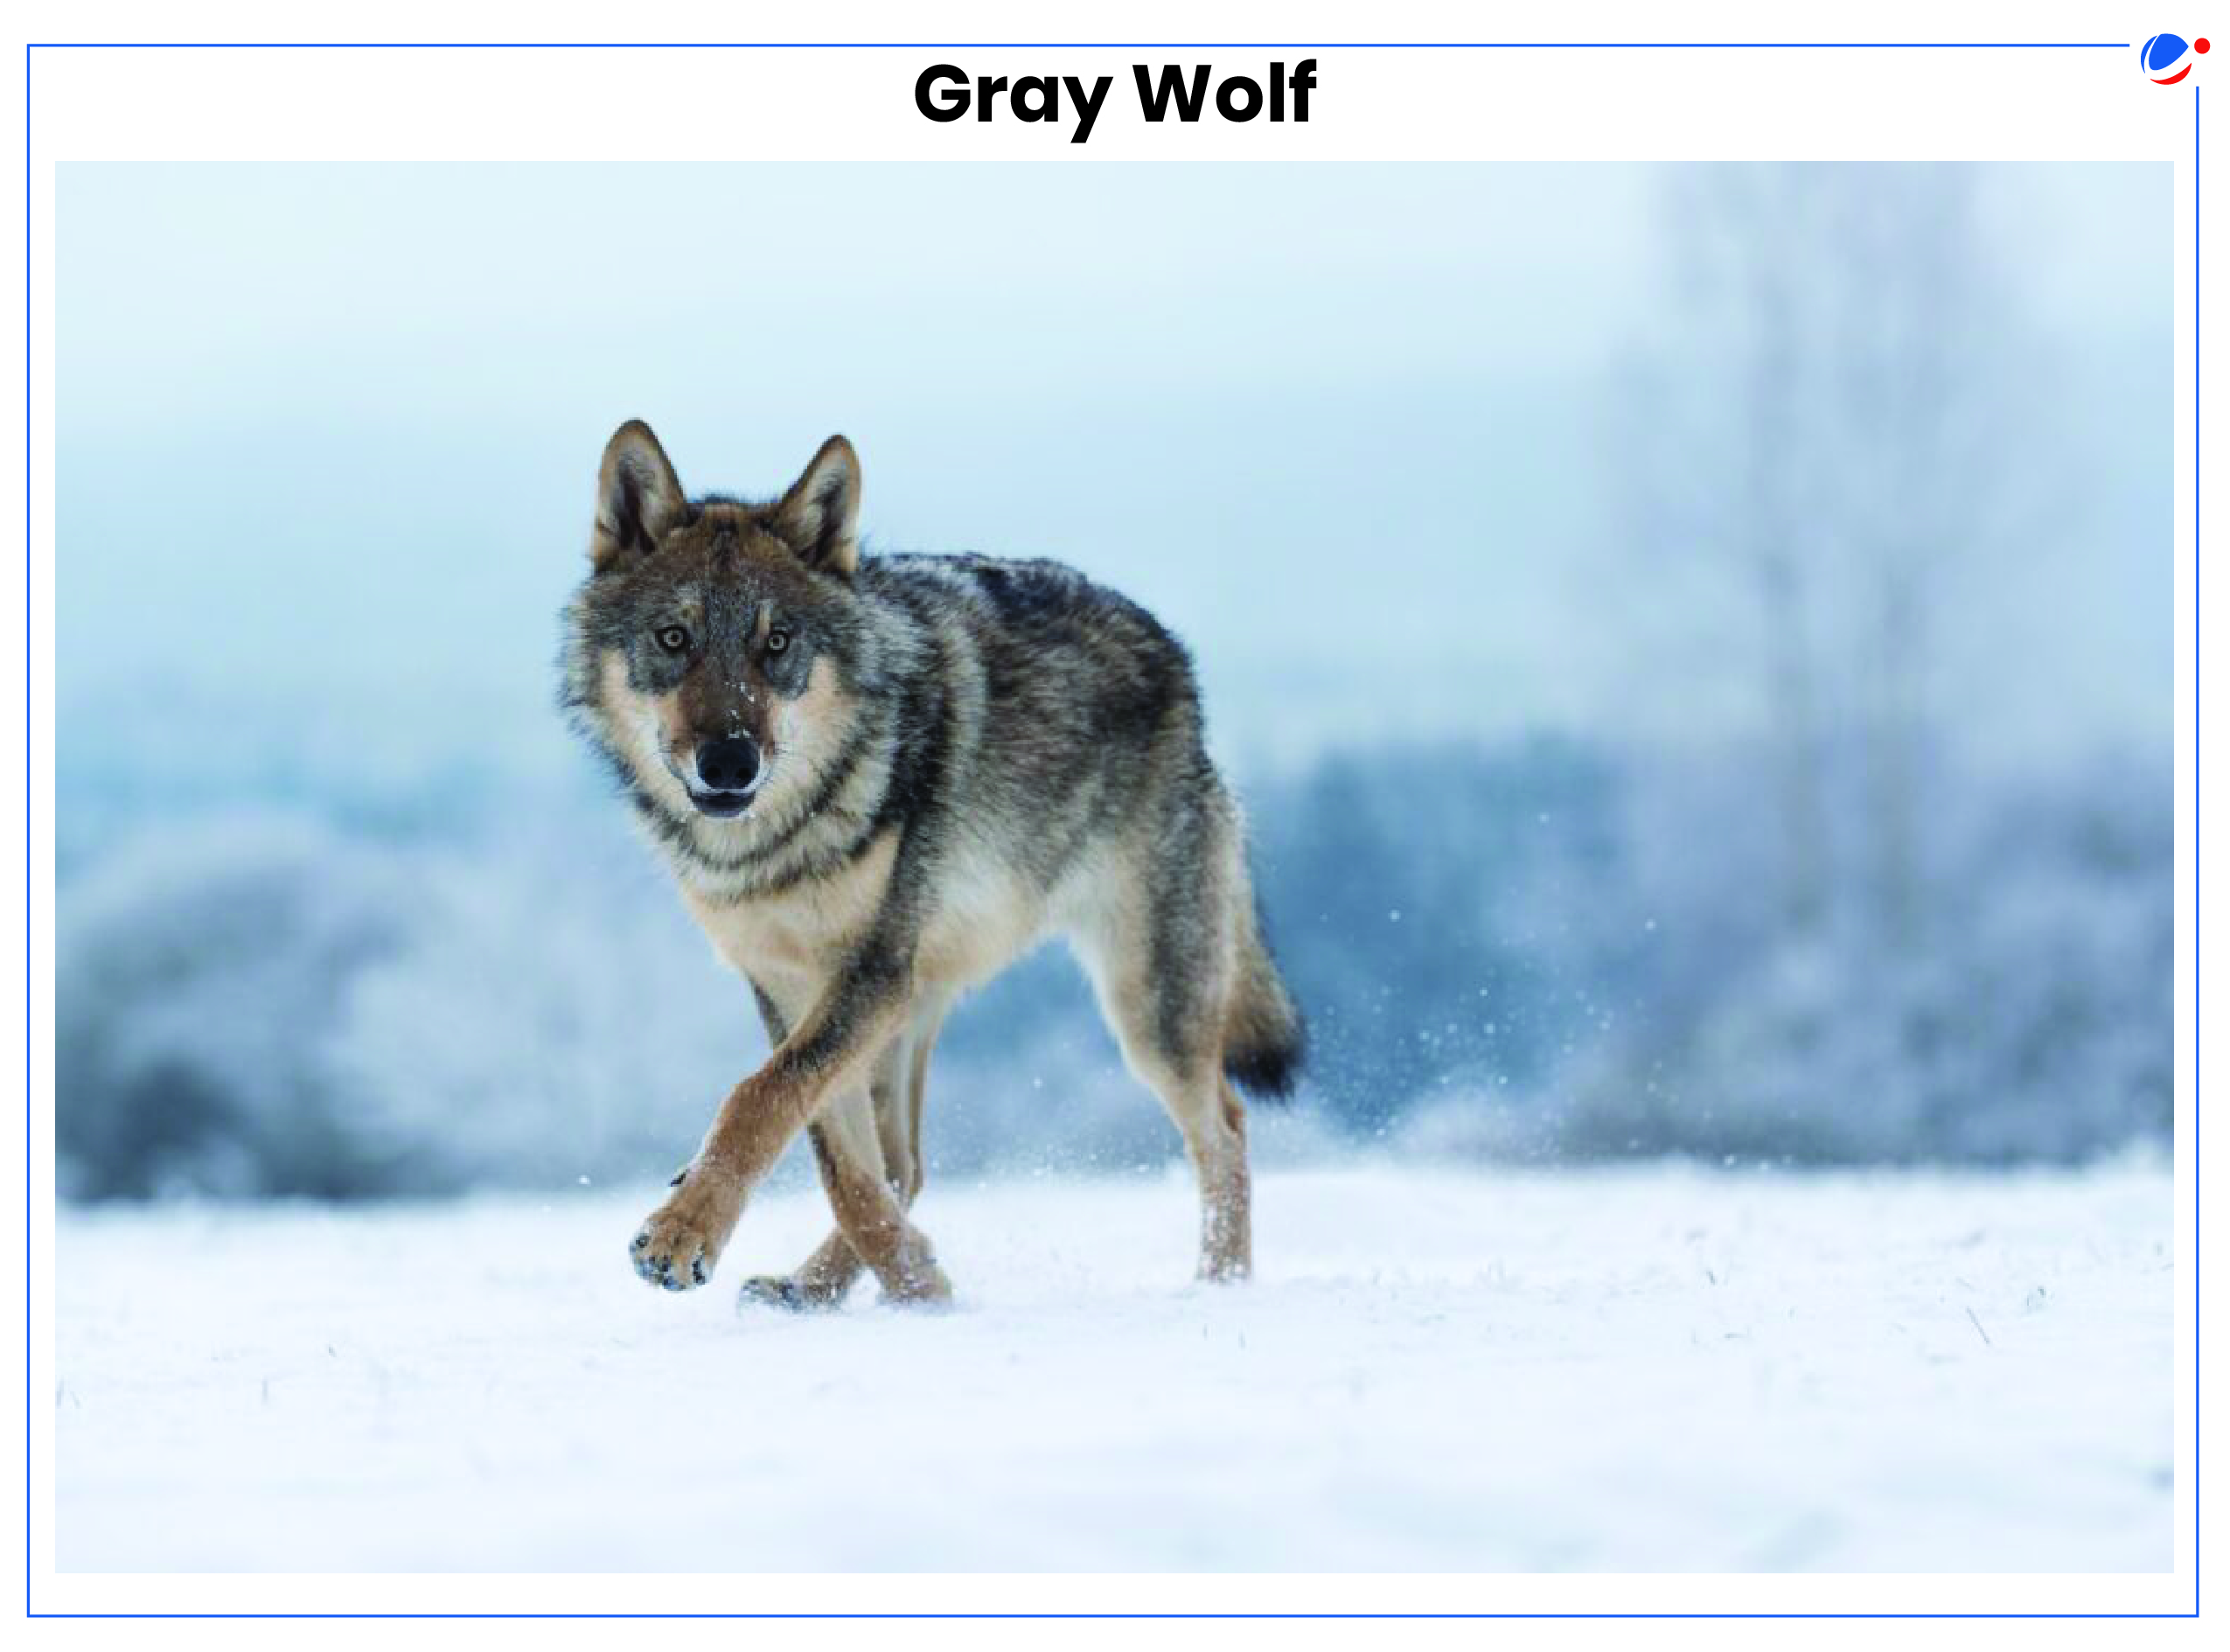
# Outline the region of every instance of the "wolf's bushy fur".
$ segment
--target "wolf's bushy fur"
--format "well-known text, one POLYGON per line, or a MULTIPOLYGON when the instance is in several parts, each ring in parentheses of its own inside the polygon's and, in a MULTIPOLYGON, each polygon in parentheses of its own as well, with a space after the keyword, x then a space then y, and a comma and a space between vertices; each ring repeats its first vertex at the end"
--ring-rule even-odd
POLYGON ((1260 936, 1237 806, 1206 755, 1197 684, 1185 648, 1139 605, 1057 563, 959 556, 861 556, 855 539, 860 470, 848 443, 833 437, 788 493, 768 502, 685 495, 647 426, 617 433, 603 464, 590 575, 567 610, 563 699, 577 727, 610 763, 716 948, 750 979, 776 1048, 767 1065, 733 1093, 673 1195, 637 1237, 638 1271, 674 1289, 703 1281, 753 1181, 796 1127, 810 1130, 839 1229, 796 1275, 754 1283, 752 1293, 792 1305, 838 1298, 864 1262, 896 1296, 941 1296, 948 1287, 906 1209, 920 1184, 919 1115, 930 1043, 949 1004, 1049 931, 1076 944, 1131 1066, 1160 1097, 1181 1130, 1203 1184, 1203 1273, 1240 1275, 1250 1266, 1244 1112, 1229 1079, 1266 1095, 1290 1092, 1302 1056, 1302 1023, 1260 936), (761 754, 759 782, 739 815, 732 794, 709 794, 690 754, 721 738, 761 754))

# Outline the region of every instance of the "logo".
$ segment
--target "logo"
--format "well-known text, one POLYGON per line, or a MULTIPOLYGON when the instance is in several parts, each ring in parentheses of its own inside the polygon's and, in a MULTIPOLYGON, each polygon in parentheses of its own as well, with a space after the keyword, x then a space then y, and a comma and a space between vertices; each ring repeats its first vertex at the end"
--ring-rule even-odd
POLYGON ((2141 50, 2141 67, 2157 85, 2173 85, 2182 80, 2191 73, 2198 56, 2209 52, 2211 44, 2204 36, 2188 44, 2182 38, 2171 33, 2160 33, 2147 39, 2141 50))

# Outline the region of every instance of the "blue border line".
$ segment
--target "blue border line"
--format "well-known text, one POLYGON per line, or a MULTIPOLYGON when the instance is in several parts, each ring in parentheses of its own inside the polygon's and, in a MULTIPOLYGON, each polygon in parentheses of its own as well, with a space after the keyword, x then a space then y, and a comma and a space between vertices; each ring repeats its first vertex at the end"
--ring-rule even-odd
POLYGON ((2193 1606, 2189 1613, 36 1613, 31 1607, 30 1202, 31 943, 29 921, 32 861, 28 800, 31 780, 31 70, 34 50, 749 50, 749 49, 1811 50, 2128 49, 2129 42, 27 42, 24 53, 24 482, 25 482, 25 1621, 2123 1621, 2198 1619, 2199 1612, 2200 87, 2193 86, 2193 687, 2192 1145, 2194 1209, 2193 1606))
POLYGON ((28 43, 34 49, 115 50, 921 50, 1056 49, 1076 50, 1899 50, 2129 49, 2129 43, 2088 42, 1586 41, 42 41, 28 43))
POLYGON ((29 1174, 31 1139, 31 939, 30 905, 32 878, 31 830, 28 802, 31 781, 31 47, 26 46, 24 66, 24 408, 25 553, 24 578, 25 887, 25 1105, 24 1109, 25 1237, 25 1593, 26 1617, 30 1617, 31 1495, 29 1455, 31 1398, 29 1361, 31 1326, 30 1263, 31 1229, 29 1174))

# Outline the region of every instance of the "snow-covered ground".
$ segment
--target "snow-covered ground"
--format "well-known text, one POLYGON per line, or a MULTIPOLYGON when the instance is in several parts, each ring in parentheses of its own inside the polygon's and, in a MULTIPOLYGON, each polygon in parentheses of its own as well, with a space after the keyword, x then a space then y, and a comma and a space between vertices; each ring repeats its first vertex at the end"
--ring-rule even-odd
POLYGON ((737 1278, 803 1253, 826 1223, 816 1191, 767 1195, 748 1214, 713 1289, 679 1298, 645 1290, 624 1255, 651 1191, 360 1210, 178 1209, 66 1214, 59 1227, 59 1560, 65 1570, 1800 1569, 2155 1571, 2171 1565, 2171 1184, 2161 1170, 2128 1167, 2082 1175, 1822 1177, 1667 1169, 1479 1175, 1381 1165, 1260 1178, 1258 1281, 1241 1290, 1191 1286, 1192 1195, 1181 1176, 932 1185, 921 1209, 963 1298, 943 1314, 855 1305, 811 1319, 733 1309, 737 1278))

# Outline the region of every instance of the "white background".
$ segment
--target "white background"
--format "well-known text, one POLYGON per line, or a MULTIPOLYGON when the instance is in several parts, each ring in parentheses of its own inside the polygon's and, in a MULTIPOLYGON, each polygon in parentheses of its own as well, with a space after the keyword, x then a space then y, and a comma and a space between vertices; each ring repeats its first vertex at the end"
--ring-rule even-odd
MULTIPOLYGON (((1374 8, 1369 30, 1379 39, 2123 40, 2128 51, 1468 51, 1064 46, 813 51, 38 51, 30 55, 30 840, 29 1140, 30 1420, 51 1415, 52 1145, 52 166, 63 159, 574 158, 1109 162, 1198 159, 2173 159, 2178 166, 2179 807, 2192 807, 2192 234, 2193 89, 2230 72, 2227 49, 2176 89, 2155 88, 2136 69, 2135 45, 2158 29, 2204 33, 2207 19, 2066 7, 1898 7, 1841 18, 1760 7, 1599 6, 1564 17, 1374 8), (1269 59, 1317 58, 1318 86, 1307 125, 1143 124, 1126 82, 1131 62, 1212 62, 1220 73, 1260 73, 1269 59), (1065 126, 924 122, 912 102, 915 75, 936 60, 978 73, 1118 76, 1090 144, 1070 145, 1065 126)), ((28 1465, 31 1603, 38 1612, 143 1610, 1061 1611, 2188 1611, 2195 1577, 2187 1509, 2175 1578, 1172 1578, 1149 1583, 1104 1578, 627 1579, 62 1578, 52 1573, 52 1452, 34 1437, 28 1465)), ((117 6, 98 25, 51 7, 27 31, 38 40, 439 38, 832 39, 834 14, 748 16, 733 7, 500 9, 449 4, 315 23, 293 8, 117 6)), ((1359 38, 1353 8, 1144 8, 1059 18, 1014 6, 945 12, 854 5, 842 24, 856 38, 1338 41, 1359 38)), ((2179 1167, 2184 1278, 2192 1267, 2192 933, 2179 935, 2179 1167)), ((2185 1364, 2181 1490, 2190 1495, 2190 1365, 2185 1364)))

